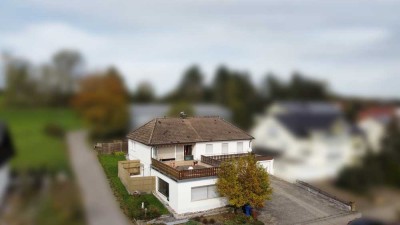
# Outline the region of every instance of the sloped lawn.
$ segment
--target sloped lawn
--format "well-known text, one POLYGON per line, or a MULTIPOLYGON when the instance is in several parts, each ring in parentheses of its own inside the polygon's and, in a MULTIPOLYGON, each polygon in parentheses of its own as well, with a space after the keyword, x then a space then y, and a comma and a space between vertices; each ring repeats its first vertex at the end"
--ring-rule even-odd
POLYGON ((68 157, 63 136, 57 137, 45 132, 47 127, 56 127, 64 131, 75 129, 81 126, 81 122, 77 116, 71 110, 62 108, 58 109, 51 108, 33 109, 9 109, 4 106, 0 108, 0 121, 6 122, 11 130, 11 134, 16 150, 16 156, 11 160, 12 168, 19 172, 34 169, 45 169, 52 172, 57 172, 61 170, 68 171, 69 167, 68 157))
POLYGON ((109 155, 99 154, 98 157, 101 164, 105 172, 116 197, 119 202, 122 209, 127 216, 132 219, 152 219, 157 217, 163 214, 168 214, 169 212, 159 200, 151 194, 143 194, 137 197, 130 195, 126 190, 124 186, 118 177, 118 161, 122 161, 125 160, 125 157, 120 155, 109 155), (146 217, 141 208, 142 201, 145 205, 148 210, 146 217))

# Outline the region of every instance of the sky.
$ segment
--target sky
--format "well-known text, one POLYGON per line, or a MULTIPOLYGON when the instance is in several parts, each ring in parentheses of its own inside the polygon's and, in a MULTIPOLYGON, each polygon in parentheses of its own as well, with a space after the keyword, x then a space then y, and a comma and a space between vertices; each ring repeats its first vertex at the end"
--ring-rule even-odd
POLYGON ((62 49, 78 49, 85 58, 85 65, 88 70, 101 70, 113 64, 121 71, 129 88, 134 90, 142 81, 149 81, 159 95, 165 94, 177 85, 185 69, 193 64, 199 65, 205 74, 207 82, 211 82, 216 67, 222 64, 236 70, 247 71, 255 84, 259 84, 267 72, 271 72, 283 79, 288 79, 294 70, 328 83, 331 90, 342 95, 389 98, 400 96, 400 1, 384 0, 377 1, 327 0, 230 0, 157 0, 153 1, 115 0, 105 0, 99 1, 83 0, 0 0, 0 50, 28 59, 34 63, 39 64, 48 62, 56 51, 62 49))

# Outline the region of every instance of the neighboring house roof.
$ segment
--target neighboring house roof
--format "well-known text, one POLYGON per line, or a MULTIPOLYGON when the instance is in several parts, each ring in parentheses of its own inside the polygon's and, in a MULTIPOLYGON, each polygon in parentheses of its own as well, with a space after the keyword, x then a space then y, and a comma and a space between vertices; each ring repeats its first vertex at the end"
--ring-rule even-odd
MULTIPOLYGON (((141 126, 150 120, 154 118, 162 117, 166 116, 171 106, 172 105, 166 104, 135 104, 130 108, 131 120, 131 128, 137 128, 141 126)), ((231 112, 226 108, 219 105, 213 104, 194 104, 193 107, 196 116, 218 116, 223 118, 229 121, 231 117, 231 112)))
POLYGON ((339 114, 331 113, 324 114, 318 113, 295 113, 291 114, 286 114, 276 115, 277 120, 289 130, 290 132, 299 137, 307 137, 311 131, 320 130, 326 130, 330 129, 334 122, 341 117, 339 114))
POLYGON ((13 145, 12 143, 10 134, 8 128, 4 123, 0 122, 0 167, 5 163, 15 154, 13 145))
POLYGON ((316 101, 280 101, 275 103, 278 107, 280 107, 284 109, 286 113, 327 113, 329 114, 334 113, 338 114, 342 112, 338 104, 328 102, 316 101))
POLYGON ((253 139, 253 137, 230 123, 219 117, 189 117, 184 119, 180 118, 157 118, 152 120, 128 134, 127 137, 146 145, 163 145, 167 144, 190 143, 216 141, 243 140, 253 139))
POLYGON ((368 119, 373 119, 376 121, 385 125, 390 122, 390 121, 395 115, 396 111, 395 107, 387 106, 379 106, 375 107, 371 107, 363 110, 358 113, 358 120, 361 121, 368 119))

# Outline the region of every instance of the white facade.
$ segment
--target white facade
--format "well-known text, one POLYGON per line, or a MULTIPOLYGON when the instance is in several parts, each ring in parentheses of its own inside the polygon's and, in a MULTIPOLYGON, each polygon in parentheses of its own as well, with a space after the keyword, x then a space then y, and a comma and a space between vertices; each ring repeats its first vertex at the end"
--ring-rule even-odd
POLYGON ((0 205, 1 205, 5 197, 5 193, 8 185, 9 183, 9 171, 10 173, 9 165, 6 163, 0 167, 0 205))
MULTIPOLYGON (((183 152, 184 144, 169 145, 158 147, 154 147, 148 146, 136 141, 128 140, 128 156, 129 160, 133 160, 137 159, 140 160, 143 167, 143 176, 150 176, 151 158, 155 158, 159 160, 166 159, 174 158, 176 160, 184 160, 184 150, 183 152)), ((251 147, 251 140, 238 140, 236 141, 205 142, 203 142, 192 144, 192 152, 194 160, 201 160, 201 155, 205 155, 209 156, 213 155, 230 154, 235 154, 246 153, 250 151, 251 147), (224 146, 227 146, 225 151, 224 146)))
POLYGON ((382 139, 385 134, 385 125, 382 123, 372 118, 368 118, 363 120, 359 122, 359 126, 364 132, 366 136, 368 144, 374 152, 378 152, 381 146, 381 143, 382 139))
POLYGON ((128 156, 129 160, 140 160, 141 164, 141 172, 140 176, 150 176, 152 152, 152 147, 143 144, 132 140, 128 140, 128 156))
POLYGON ((274 175, 286 180, 291 181, 298 179, 307 181, 334 177, 340 170, 343 166, 354 163, 357 158, 364 153, 365 147, 359 138, 351 136, 344 130, 345 127, 340 120, 333 127, 331 132, 314 131, 308 138, 300 138, 294 135, 273 116, 267 116, 258 120, 258 124, 251 132, 255 139, 252 146, 274 150, 280 153, 280 157, 276 158, 273 172, 274 175))
MULTIPOLYGON (((183 180, 176 181, 154 169, 151 168, 151 159, 163 160, 169 160, 184 161, 184 144, 169 145, 154 147, 148 146, 133 140, 128 140, 128 148, 129 160, 139 159, 141 163, 141 174, 138 176, 156 176, 156 194, 178 214, 208 210, 225 206, 228 200, 217 195, 215 184, 218 178, 214 177, 207 177, 183 180), (169 191, 168 197, 159 191, 159 180, 161 179, 167 183, 169 191)), ((218 155, 248 153, 251 149, 251 140, 236 140, 234 141, 202 142, 192 144, 192 151, 193 159, 200 161, 202 155, 218 155)), ((273 174, 273 160, 267 160, 258 162, 268 172, 273 174)))
POLYGON ((227 200, 223 197, 211 196, 205 199, 197 200, 192 199, 192 189, 197 187, 201 187, 214 186, 216 182, 217 178, 201 178, 188 181, 183 181, 177 182, 153 169, 152 170, 152 176, 156 176, 156 192, 159 197, 173 209, 178 214, 193 212, 203 211, 221 207, 225 206, 227 204, 227 200), (159 179, 161 179, 168 183, 169 187, 169 199, 157 190, 159 190, 159 179))
POLYGON ((211 156, 214 155, 231 154, 235 154, 248 153, 251 148, 251 141, 249 140, 238 140, 236 141, 226 141, 208 142, 204 142, 196 143, 194 146, 193 151, 194 159, 199 160, 201 159, 201 155, 211 156), (224 146, 228 146, 225 149, 224 146))

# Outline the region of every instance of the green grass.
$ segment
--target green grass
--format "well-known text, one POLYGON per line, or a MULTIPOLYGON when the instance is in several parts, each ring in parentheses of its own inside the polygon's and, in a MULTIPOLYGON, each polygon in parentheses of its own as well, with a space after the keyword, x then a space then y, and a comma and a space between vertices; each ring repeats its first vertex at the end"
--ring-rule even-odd
MULTIPOLYGON (((143 215, 141 211, 141 204, 143 201, 148 209, 153 208, 161 214, 168 214, 169 212, 159 200, 151 194, 144 194, 138 197, 133 197, 128 193, 118 177, 118 161, 126 160, 124 156, 110 155, 99 155, 98 157, 100 162, 103 167, 112 188, 116 197, 120 203, 120 205, 126 215, 130 217, 130 218, 143 219, 143 215)), ((156 216, 151 216, 145 219, 149 219, 156 216)))
POLYGON ((65 142, 63 138, 58 138, 47 135, 44 131, 45 125, 52 123, 60 126, 67 130, 79 128, 81 125, 80 119, 71 111, 73 110, 58 108, 38 109, 11 109, 4 107, 0 107, 0 120, 5 122, 10 126, 13 141, 16 149, 16 155, 12 161, 12 167, 18 171, 23 171, 28 169, 44 167, 51 171, 68 170, 68 156, 66 150, 65 142))

